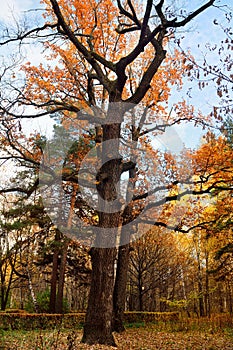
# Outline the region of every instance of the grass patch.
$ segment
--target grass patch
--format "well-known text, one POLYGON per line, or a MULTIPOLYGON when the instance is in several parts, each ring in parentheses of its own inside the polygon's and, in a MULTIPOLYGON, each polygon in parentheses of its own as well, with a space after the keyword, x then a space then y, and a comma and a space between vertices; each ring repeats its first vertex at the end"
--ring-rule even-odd
POLYGON ((226 327, 228 328, 224 328, 223 330, 226 335, 231 338, 232 338, 232 342, 233 340, 233 328, 232 328, 226 327))
POLYGON ((124 326, 127 328, 138 328, 145 327, 145 322, 135 322, 133 323, 124 323, 124 326))

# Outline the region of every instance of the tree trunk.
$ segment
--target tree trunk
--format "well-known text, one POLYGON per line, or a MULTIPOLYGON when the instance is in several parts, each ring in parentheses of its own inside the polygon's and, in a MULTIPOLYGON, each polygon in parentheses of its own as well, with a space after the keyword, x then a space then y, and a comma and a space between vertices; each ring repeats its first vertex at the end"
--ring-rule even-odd
POLYGON ((91 254, 92 260, 92 275, 91 286, 87 311, 82 342, 89 344, 103 344, 111 346, 116 346, 114 338, 112 334, 112 323, 113 301, 114 273, 114 266, 116 255, 116 248, 92 248, 91 254))
MULTIPOLYGON (((117 238, 121 221, 120 208, 117 210, 114 203, 118 198, 119 190, 119 182, 121 174, 121 159, 119 152, 120 124, 107 124, 102 126, 103 132, 103 141, 112 141, 102 143, 102 165, 96 177, 98 183, 97 188, 99 195, 99 225, 96 237, 95 248, 91 249, 92 267, 92 278, 83 336, 82 342, 89 344, 103 344, 111 346, 116 346, 112 331, 113 303, 114 275, 114 269, 117 251, 116 248, 117 238)), ((115 113, 112 117, 119 115, 119 110, 113 110, 108 113, 115 113)))
MULTIPOLYGON (((7 285, 6 283, 7 269, 7 265, 6 265, 4 270, 6 271, 2 272, 1 270, 1 310, 5 311, 4 310, 6 309, 10 293, 12 283, 13 279, 14 272, 12 268, 11 269, 7 285)), ((13 264, 14 267, 16 263, 16 255, 15 253, 13 264)))
POLYGON ((206 312, 206 316, 210 317, 211 313, 210 295, 209 284, 209 271, 208 273, 209 267, 209 254, 207 250, 206 253, 206 263, 205 280, 205 302, 206 312))
POLYGON ((113 317, 113 331, 120 332, 124 332, 125 328, 123 324, 123 320, 125 307, 126 292, 127 280, 129 260, 130 244, 128 244, 119 247, 118 256, 117 268, 116 275, 114 290, 113 299, 114 310, 113 317))
POLYGON ((67 258, 67 254, 69 242, 69 240, 65 238, 65 242, 63 244, 61 260, 59 271, 58 289, 56 299, 56 313, 60 313, 59 314, 63 313, 63 298, 64 290, 65 272, 67 258))
POLYGON ((139 311, 143 311, 143 288, 141 283, 140 281, 138 288, 138 292, 139 296, 138 295, 139 299, 139 311))
POLYGON ((198 253, 198 284, 199 303, 199 309, 200 317, 206 316, 205 315, 204 305, 203 296, 203 286, 202 281, 201 266, 200 257, 198 253))
MULTIPOLYGON (((113 330, 119 333, 124 331, 125 329, 123 322, 124 318, 124 314, 126 297, 127 279, 129 266, 130 248, 130 238, 133 233, 126 229, 123 226, 121 230, 121 237, 120 246, 118 252, 117 266, 115 284, 114 288, 113 303, 114 307, 113 320, 113 330)), ((135 181, 130 181, 136 179, 136 170, 134 166, 129 172, 129 180, 127 188, 126 202, 129 202, 134 190, 135 186, 135 181)), ((130 216, 131 212, 130 206, 128 205, 125 210, 124 215, 126 217, 130 216)), ((133 132, 132 138, 134 142, 138 142, 138 136, 135 136, 133 132)), ((130 159, 136 163, 136 157, 133 153, 130 159)), ((124 219, 122 223, 124 224, 124 219)))
POLYGON ((201 317, 205 316, 205 312, 203 296, 203 285, 202 278, 201 259, 201 235, 199 231, 196 232, 197 237, 195 237, 194 242, 196 246, 197 265, 197 278, 198 294, 199 312, 200 317, 201 317))
POLYGON ((226 282, 226 288, 228 297, 228 301, 229 305, 228 307, 230 315, 232 315, 233 313, 233 304, 232 291, 231 284, 228 279, 226 282))
POLYGON ((6 307, 5 300, 5 286, 3 282, 1 280, 1 310, 4 311, 6 307))
POLYGON ((55 313, 56 309, 56 302, 57 284, 58 270, 58 266, 59 248, 58 243, 60 239, 60 234, 58 230, 56 230, 55 239, 55 244, 53 258, 52 274, 51 279, 50 299, 49 310, 50 313, 55 313))
POLYGON ((31 277, 30 272, 28 267, 27 266, 28 282, 29 288, 32 300, 32 301, 34 308, 34 309, 37 314, 40 310, 39 309, 39 305, 38 305, 34 290, 31 277))
POLYGON ((183 298, 185 300, 185 304, 184 309, 187 313, 189 318, 190 316, 190 312, 189 314, 187 299, 186 286, 184 276, 183 268, 181 265, 180 271, 182 284, 183 298))
MULTIPOLYGON (((63 240, 64 239, 62 250, 61 261, 59 271, 58 289, 56 299, 56 313, 63 313, 63 297, 64 291, 65 273, 67 258, 68 248, 70 240, 64 236, 63 240)), ((78 188, 78 187, 76 183, 73 187, 73 188, 69 213, 67 225, 67 228, 70 229, 72 225, 72 220, 74 215, 74 211, 77 192, 78 188)))

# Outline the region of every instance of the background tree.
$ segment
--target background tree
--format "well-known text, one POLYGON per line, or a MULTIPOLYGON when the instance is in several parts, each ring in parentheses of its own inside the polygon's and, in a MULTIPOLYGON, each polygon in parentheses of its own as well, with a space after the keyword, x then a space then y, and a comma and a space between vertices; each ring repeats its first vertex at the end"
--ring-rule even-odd
MULTIPOLYGON (((163 311, 166 306, 162 300, 172 300, 175 294, 175 290, 180 280, 181 271, 185 269, 184 264, 181 262, 184 261, 184 256, 180 249, 178 253, 176 239, 172 232, 159 228, 155 228, 145 236, 141 237, 139 240, 132 244, 132 252, 130 256, 129 275, 129 282, 130 295, 127 297, 130 298, 129 303, 132 310, 137 310, 142 311, 146 310, 151 311, 163 311)), ((187 258, 186 263, 188 263, 188 256, 187 258)))

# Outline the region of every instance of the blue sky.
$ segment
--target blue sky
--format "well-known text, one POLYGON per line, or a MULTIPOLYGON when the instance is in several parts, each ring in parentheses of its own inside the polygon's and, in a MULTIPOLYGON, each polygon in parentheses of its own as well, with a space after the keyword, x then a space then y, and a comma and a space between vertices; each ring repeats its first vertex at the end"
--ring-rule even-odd
MULTIPOLYGON (((222 29, 214 24, 215 18, 224 27, 232 27, 233 22, 229 23, 225 17, 224 10, 229 9, 233 10, 233 5, 232 0, 222 0, 220 1, 216 1, 216 5, 226 5, 220 10, 214 7, 212 7, 202 13, 185 28, 186 32, 181 32, 179 37, 183 37, 181 44, 184 51, 190 50, 192 54, 198 63, 202 64, 205 56, 209 64, 219 64, 219 57, 217 50, 211 52, 206 49, 207 44, 213 45, 215 44, 219 45, 224 38, 225 40, 222 29)), ((216 90, 213 84, 201 91, 197 87, 197 83, 192 82, 184 86, 187 88, 192 86, 191 98, 184 96, 185 100, 194 105, 196 108, 201 110, 203 114, 209 114, 214 105, 218 105, 220 101, 217 95, 216 90)), ((175 127, 175 128, 180 137, 184 142, 187 147, 196 147, 200 144, 202 135, 204 134, 201 129, 195 128, 189 124, 186 124, 175 127)), ((181 1, 179 2, 189 6, 191 4, 193 9, 194 8, 207 1, 181 1)), ((172 101, 177 101, 180 97, 180 93, 173 91, 172 101)))

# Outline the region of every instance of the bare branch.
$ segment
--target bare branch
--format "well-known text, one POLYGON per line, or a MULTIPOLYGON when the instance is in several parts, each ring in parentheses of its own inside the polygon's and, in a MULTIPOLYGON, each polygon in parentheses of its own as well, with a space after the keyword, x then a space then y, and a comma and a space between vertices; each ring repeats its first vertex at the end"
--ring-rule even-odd
POLYGON ((39 32, 49 28, 52 29, 57 27, 57 23, 52 24, 48 23, 45 24, 45 25, 41 27, 37 27, 30 30, 24 33, 20 34, 19 34, 14 38, 10 38, 4 41, 0 42, 0 46, 3 46, 9 43, 17 41, 22 41, 27 38, 30 38, 31 35, 35 33, 37 36, 39 32))
POLYGON ((142 223, 152 225, 160 227, 163 227, 169 230, 182 233, 188 233, 193 230, 197 228, 206 228, 210 225, 216 223, 216 221, 215 220, 205 221, 192 226, 186 229, 184 227, 183 229, 181 224, 175 225, 170 225, 165 223, 161 221, 155 221, 147 219, 143 219, 139 221, 142 223))
POLYGON ((167 21, 167 22, 165 25, 167 28, 170 27, 176 28, 184 26, 188 23, 193 19, 203 12, 205 10, 214 4, 215 0, 211 0, 196 10, 192 13, 187 16, 184 20, 177 22, 177 19, 175 19, 171 21, 167 21))

